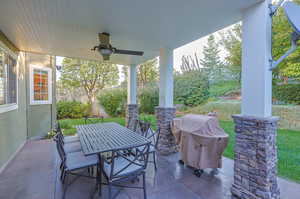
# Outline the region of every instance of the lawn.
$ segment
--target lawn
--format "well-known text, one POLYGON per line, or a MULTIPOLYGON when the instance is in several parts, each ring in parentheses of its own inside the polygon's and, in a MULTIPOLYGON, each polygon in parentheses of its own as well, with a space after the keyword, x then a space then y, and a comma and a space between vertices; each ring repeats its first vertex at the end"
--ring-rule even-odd
MULTIPOLYGON (((283 129, 279 129, 277 138, 278 154, 279 160, 278 164, 278 168, 279 176, 289 179, 300 183, 300 132, 298 131, 287 130, 283 129)), ((233 159, 234 157, 234 125, 232 121, 221 121, 220 124, 223 129, 229 134, 230 138, 229 143, 224 153, 224 156, 233 159)), ((85 124, 84 119, 67 119, 59 121, 62 129, 63 129, 65 135, 71 135, 76 133, 75 127, 76 125, 85 124)), ((115 122, 125 126, 125 118, 105 118, 103 122, 115 122)), ((153 128, 155 128, 156 120, 154 116, 148 115, 142 115, 141 119, 146 121, 151 122, 153 128)), ((90 123, 102 122, 100 119, 91 119, 90 123)))

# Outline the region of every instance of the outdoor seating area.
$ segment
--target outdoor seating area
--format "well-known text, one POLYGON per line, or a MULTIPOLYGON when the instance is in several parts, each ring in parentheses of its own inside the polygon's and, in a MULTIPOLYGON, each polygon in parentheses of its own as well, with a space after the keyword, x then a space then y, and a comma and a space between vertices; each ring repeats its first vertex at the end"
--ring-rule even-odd
POLYGON ((181 0, 90 1, 74 0, 11 0, 0 3, 0 199, 82 199, 86 198, 105 199, 298 199, 300 191, 300 119, 300 72, 299 68, 300 14, 300 0, 193 0, 185 2, 181 0))
MULTIPOLYGON (((63 195, 63 186, 60 179, 60 170, 58 169, 60 164, 60 159, 56 149, 55 142, 51 140, 40 140, 38 141, 29 141, 15 158, 8 166, 6 170, 0 174, 0 198, 13 199, 13 198, 32 199, 61 199, 63 195)), ((146 171, 146 183, 148 199, 170 199, 168 198, 180 199, 184 198, 189 199, 230 199, 230 189, 233 179, 233 161, 223 157, 223 167, 217 176, 210 175, 210 170, 206 170, 201 178, 196 177, 191 169, 178 163, 179 154, 174 154, 170 156, 162 156, 158 155, 157 160, 158 168, 156 172, 153 164, 148 164, 146 171)), ((94 189, 97 182, 93 179, 81 177, 68 187, 66 199, 75 199, 90 198, 90 194, 94 189)), ((279 178, 279 183, 282 188, 282 199, 297 199, 299 194, 299 184, 287 181, 279 178)), ((121 190, 116 199, 138 199, 143 198, 143 194, 141 190, 127 189, 126 188, 121 190)), ((103 186, 103 199, 107 198, 107 186, 103 186)), ((130 185, 140 185, 141 181, 133 183, 129 182, 130 185)), ((75 178, 71 176, 69 180, 71 181, 75 178)), ((114 188, 113 193, 117 193, 114 188)), ((95 195, 95 199, 100 197, 95 195)))

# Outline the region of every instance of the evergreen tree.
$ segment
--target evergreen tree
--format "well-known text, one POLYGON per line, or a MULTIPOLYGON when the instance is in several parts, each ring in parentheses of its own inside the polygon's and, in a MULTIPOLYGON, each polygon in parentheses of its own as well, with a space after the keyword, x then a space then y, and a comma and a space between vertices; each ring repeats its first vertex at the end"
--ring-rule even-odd
POLYGON ((208 37, 206 46, 204 46, 203 51, 204 58, 200 60, 200 64, 206 69, 209 75, 210 80, 214 80, 218 77, 222 70, 222 63, 220 58, 219 53, 220 52, 218 44, 215 40, 215 38, 213 34, 208 37))

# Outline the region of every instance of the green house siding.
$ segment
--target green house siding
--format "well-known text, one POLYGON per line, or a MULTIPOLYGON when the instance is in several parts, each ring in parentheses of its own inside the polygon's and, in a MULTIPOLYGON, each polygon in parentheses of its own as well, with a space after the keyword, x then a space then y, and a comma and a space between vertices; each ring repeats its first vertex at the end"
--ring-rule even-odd
POLYGON ((18 109, 14 110, 8 112, 0 113, 0 168, 7 163, 7 162, 13 155, 22 144, 26 141, 27 137, 27 130, 26 107, 26 83, 24 78, 20 78, 25 76, 24 53, 20 53, 18 60, 19 67, 18 90, 18 109))
MULTIPOLYGON (((51 129, 54 122, 53 119, 52 115, 55 114, 53 110, 53 107, 55 107, 55 92, 52 93, 52 104, 36 105, 34 105, 30 104, 30 89, 29 90, 28 88, 27 96, 28 112, 28 136, 29 138, 36 137, 41 137, 46 135, 51 129)), ((53 56, 38 54, 30 53, 26 53, 27 73, 27 86, 30 88, 30 82, 29 83, 30 73, 29 75, 30 67, 31 65, 35 65, 39 66, 52 68, 52 90, 55 90, 55 63, 55 59, 53 56)))
MULTIPOLYGON (((52 127, 55 122, 56 115, 55 110, 55 89, 55 57, 51 56, 21 52, 17 54, 18 56, 18 108, 7 112, 0 113, 0 172, 8 162, 14 155, 27 139, 46 135, 52 127), (40 105, 30 105, 29 70, 30 64, 37 64, 44 67, 51 67, 53 72, 52 77, 52 104, 40 105)), ((13 52, 2 42, 0 36, 0 46, 5 49, 11 54, 17 55, 13 52)))

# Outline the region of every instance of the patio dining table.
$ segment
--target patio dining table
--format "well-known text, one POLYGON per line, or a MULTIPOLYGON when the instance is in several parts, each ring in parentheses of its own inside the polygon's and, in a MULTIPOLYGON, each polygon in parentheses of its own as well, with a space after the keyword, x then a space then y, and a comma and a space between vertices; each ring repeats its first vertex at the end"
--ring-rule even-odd
POLYGON ((132 147, 148 143, 150 141, 143 136, 131 130, 116 123, 110 122, 112 123, 100 123, 96 124, 80 125, 76 126, 77 132, 78 133, 81 145, 84 155, 89 155, 100 154, 105 152, 109 152, 115 150, 132 147))
MULTIPOLYGON (((150 142, 147 138, 131 130, 116 123, 100 123, 96 124, 80 125, 76 126, 77 132, 78 133, 81 145, 84 155, 88 156, 89 155, 98 155, 99 161, 99 168, 101 168, 103 163, 101 159, 103 154, 106 154, 112 151, 117 150, 121 150, 125 148, 129 148, 146 144, 150 142)), ((97 170, 97 182, 95 192, 99 187, 99 191, 102 184, 106 184, 101 181, 101 173, 97 170)), ((100 196, 101 191, 98 192, 100 196)))

